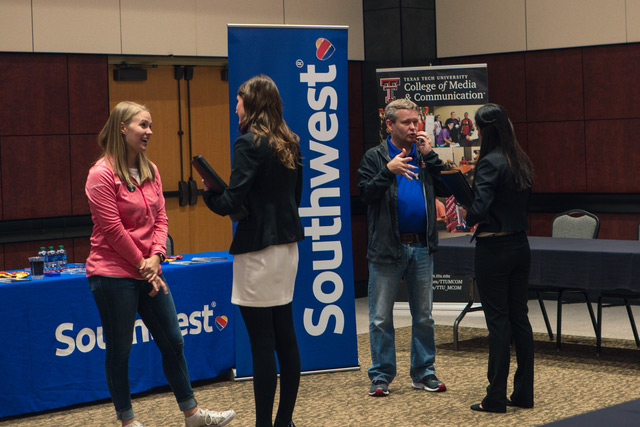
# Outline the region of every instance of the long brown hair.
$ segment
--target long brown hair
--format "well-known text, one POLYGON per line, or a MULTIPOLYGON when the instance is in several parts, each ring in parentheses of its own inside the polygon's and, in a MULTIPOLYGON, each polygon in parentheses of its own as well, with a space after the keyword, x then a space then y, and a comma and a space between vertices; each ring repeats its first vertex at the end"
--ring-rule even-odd
POLYGON ((282 114, 282 101, 277 87, 271 78, 265 75, 258 75, 243 83, 238 90, 238 96, 242 99, 245 114, 239 123, 239 129, 242 134, 250 132, 255 134, 254 142, 259 143, 261 137, 265 137, 274 151, 276 158, 285 166, 290 169, 295 169, 301 161, 301 155, 298 136, 287 126, 282 114))
POLYGON ((533 180, 533 170, 531 162, 527 155, 522 149, 516 138, 511 121, 503 107, 497 104, 486 104, 478 109, 475 115, 476 124, 481 134, 481 146, 478 161, 491 152, 495 150, 500 150, 505 157, 513 176, 516 190, 522 190, 531 188, 533 180))
MULTIPOLYGON (((102 150, 102 156, 111 167, 116 175, 123 181, 130 185, 135 185, 129 171, 127 159, 127 145, 125 140, 125 136, 121 132, 121 123, 128 125, 140 111, 150 111, 146 106, 129 101, 122 101, 115 106, 100 133, 98 137, 98 142, 102 150)), ((143 153, 138 154, 137 163, 140 176, 140 184, 148 179, 155 180, 155 170, 152 163, 143 151, 143 153)))

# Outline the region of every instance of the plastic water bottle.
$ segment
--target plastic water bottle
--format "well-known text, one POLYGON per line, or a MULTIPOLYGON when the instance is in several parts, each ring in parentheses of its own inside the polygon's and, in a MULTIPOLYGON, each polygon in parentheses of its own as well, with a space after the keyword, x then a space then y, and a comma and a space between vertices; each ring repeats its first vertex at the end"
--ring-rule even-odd
POLYGON ((47 252, 45 247, 43 246, 44 247, 40 247, 40 249, 37 254, 37 256, 39 256, 43 258, 44 259, 46 259, 47 252))
POLYGON ((55 251, 53 246, 49 246, 48 249, 45 260, 45 269, 56 269, 57 267, 56 251, 55 251))
POLYGON ((63 245, 59 245, 59 248, 56 253, 57 257, 57 267, 63 269, 67 267, 67 253, 63 245))

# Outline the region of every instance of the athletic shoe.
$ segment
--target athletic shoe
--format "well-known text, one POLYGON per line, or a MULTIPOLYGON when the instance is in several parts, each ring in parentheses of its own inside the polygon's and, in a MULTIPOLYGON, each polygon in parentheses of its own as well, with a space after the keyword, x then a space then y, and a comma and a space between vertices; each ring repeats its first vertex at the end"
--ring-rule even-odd
POLYGON ((388 383, 380 380, 376 380, 372 382, 372 384, 369 393, 370 396, 383 397, 388 395, 389 393, 389 388, 388 383))
POLYGON ((432 392, 442 392, 447 390, 445 384, 438 380, 434 374, 430 374, 422 379, 420 382, 413 381, 411 385, 415 388, 432 392))
POLYGON ((204 410, 200 408, 194 415, 185 419, 185 426, 188 427, 215 426, 226 426, 236 415, 234 410, 229 410, 221 412, 204 409, 204 410))

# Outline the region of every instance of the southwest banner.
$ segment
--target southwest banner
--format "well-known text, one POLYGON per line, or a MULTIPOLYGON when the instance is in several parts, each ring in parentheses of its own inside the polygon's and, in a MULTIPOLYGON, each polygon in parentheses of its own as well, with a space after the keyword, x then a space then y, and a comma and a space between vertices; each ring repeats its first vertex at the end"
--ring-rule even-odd
MULTIPOLYGON (((347 27, 285 26, 229 25, 228 34, 230 126, 232 144, 238 136, 238 120, 235 110, 237 89, 245 81, 258 74, 265 74, 272 78, 278 86, 283 103, 284 118, 291 129, 299 135, 303 161, 304 187, 299 210, 306 238, 299 244, 300 258, 293 302, 295 328, 301 355, 302 371, 332 370, 358 367, 354 295, 348 170, 347 49, 347 27)), ((251 352, 247 334, 238 311, 236 326, 236 377, 252 376, 251 352)))

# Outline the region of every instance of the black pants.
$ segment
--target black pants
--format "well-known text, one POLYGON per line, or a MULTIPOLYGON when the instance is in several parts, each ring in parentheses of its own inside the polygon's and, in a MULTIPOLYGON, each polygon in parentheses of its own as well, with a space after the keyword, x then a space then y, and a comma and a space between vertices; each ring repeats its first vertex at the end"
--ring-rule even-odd
POLYGON ((277 354, 280 370, 280 398, 274 426, 286 426, 291 421, 297 396, 300 378, 300 357, 294 327, 291 303, 282 306, 268 307, 254 307, 240 306, 240 311, 248 331, 252 352, 254 393, 256 412, 256 427, 272 426, 272 413, 277 381, 277 367, 275 354, 277 354))
POLYGON ((483 408, 491 410, 505 410, 506 404, 507 380, 510 362, 510 347, 512 340, 516 350, 517 368, 514 378, 514 389, 510 399, 518 406, 533 407, 534 354, 532 329, 528 317, 528 280, 530 268, 530 250, 526 234, 523 232, 510 235, 478 238, 475 254, 475 267, 476 279, 489 334, 488 388, 486 396, 482 402, 483 408))

